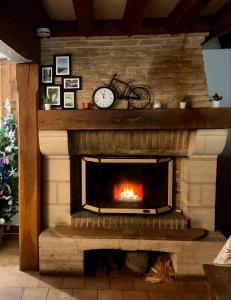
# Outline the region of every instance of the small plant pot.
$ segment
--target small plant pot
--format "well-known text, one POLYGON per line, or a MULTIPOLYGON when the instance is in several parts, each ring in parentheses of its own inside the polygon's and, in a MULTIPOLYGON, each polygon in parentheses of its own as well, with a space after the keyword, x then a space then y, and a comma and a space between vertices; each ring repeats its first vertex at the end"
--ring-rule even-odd
POLYGON ((44 104, 45 111, 46 110, 51 110, 51 104, 44 104))
POLYGON ((180 109, 185 109, 186 107, 186 102, 180 102, 180 109))
POLYGON ((214 108, 218 108, 220 105, 220 101, 211 101, 213 109, 214 108))

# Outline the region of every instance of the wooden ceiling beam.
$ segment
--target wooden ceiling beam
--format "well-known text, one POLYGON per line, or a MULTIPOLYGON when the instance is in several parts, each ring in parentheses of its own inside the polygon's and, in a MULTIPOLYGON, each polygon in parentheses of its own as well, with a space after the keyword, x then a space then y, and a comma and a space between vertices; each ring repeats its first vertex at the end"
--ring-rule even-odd
POLYGON ((124 22, 124 27, 125 33, 129 34, 127 35, 137 34, 137 32, 138 32, 143 19, 145 9, 150 1, 151 0, 127 0, 127 2, 123 20, 124 22))
POLYGON ((181 28, 183 28, 189 25, 198 15, 201 10, 212 1, 210 0, 190 0, 184 1, 186 0, 181 0, 176 6, 173 10, 168 17, 166 21, 166 26, 167 30, 171 33, 176 33, 181 31, 181 28))
MULTIPOLYGON (((124 35, 128 35, 124 31, 123 20, 103 20, 101 21, 95 21, 93 30, 89 36, 102 36, 106 35, 113 36, 124 35)), ((144 19, 141 26, 137 32, 137 34, 161 34, 168 33, 165 27, 166 22, 166 18, 153 18, 149 19, 144 19)), ((70 21, 72 22, 52 22, 51 25, 52 36, 60 37, 63 36, 83 36, 82 32, 76 29, 76 22, 70 21)), ((195 32, 205 32, 209 31, 209 22, 208 24, 209 19, 204 17, 199 17, 194 20, 189 28, 184 28, 178 33, 195 32)))
POLYGON ((36 29, 39 27, 48 27, 49 25, 49 19, 47 14, 44 8, 39 0, 21 0, 20 3, 20 9, 27 19, 36 29))
POLYGON ((75 12, 77 24, 77 30, 82 34, 80 35, 85 35, 87 36, 92 33, 93 29, 93 0, 72 0, 75 12))
POLYGON ((35 62, 39 62, 40 58, 40 46, 39 39, 36 37, 34 29, 32 25, 17 8, 17 1, 12 0, 8 0, 1 3, 0 16, 0 39, 10 47, 26 59, 31 60, 35 62))
POLYGON ((227 30, 231 28, 231 1, 228 1, 219 11, 215 13, 212 17, 211 25, 213 30, 227 30))

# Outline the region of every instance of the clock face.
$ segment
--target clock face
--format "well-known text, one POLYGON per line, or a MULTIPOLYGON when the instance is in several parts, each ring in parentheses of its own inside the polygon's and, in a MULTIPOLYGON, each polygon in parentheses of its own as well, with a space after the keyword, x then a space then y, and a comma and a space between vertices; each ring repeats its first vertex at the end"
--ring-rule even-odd
POLYGON ((110 88, 106 87, 100 87, 94 92, 93 97, 93 101, 95 105, 99 108, 108 108, 112 106, 115 100, 115 95, 113 91, 110 88))

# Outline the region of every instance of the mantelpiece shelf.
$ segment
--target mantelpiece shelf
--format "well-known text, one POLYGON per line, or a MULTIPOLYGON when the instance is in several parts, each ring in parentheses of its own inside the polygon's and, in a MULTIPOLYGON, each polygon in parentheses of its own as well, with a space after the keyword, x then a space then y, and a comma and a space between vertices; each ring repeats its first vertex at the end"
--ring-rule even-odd
POLYGON ((53 110, 49 111, 41 110, 38 111, 38 126, 39 130, 111 130, 152 129, 156 130, 165 129, 169 130, 176 129, 220 129, 231 128, 231 108, 196 108, 192 109, 168 109, 146 110, 53 110))

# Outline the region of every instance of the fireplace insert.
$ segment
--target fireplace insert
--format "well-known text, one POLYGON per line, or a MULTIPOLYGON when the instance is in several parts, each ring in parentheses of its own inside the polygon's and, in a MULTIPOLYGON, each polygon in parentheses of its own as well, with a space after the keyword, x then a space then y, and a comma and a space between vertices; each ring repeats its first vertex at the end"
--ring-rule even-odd
POLYGON ((82 208, 98 213, 107 214, 157 214, 172 210, 172 184, 173 162, 172 158, 148 158, 92 157, 85 157, 81 159, 82 177, 82 208))

